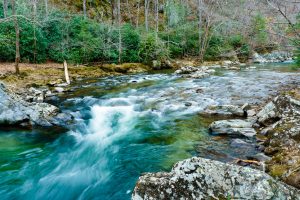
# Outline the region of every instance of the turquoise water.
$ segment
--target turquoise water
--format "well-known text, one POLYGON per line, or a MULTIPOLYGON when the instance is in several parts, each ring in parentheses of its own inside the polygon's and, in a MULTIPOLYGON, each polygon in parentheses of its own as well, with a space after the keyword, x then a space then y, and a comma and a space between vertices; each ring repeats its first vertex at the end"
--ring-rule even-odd
POLYGON ((224 161, 230 161, 236 158, 245 158, 249 154, 254 154, 256 149, 246 150, 229 147, 232 138, 212 136, 208 134, 207 126, 212 119, 204 119, 198 115, 206 106, 214 104, 241 104, 245 103, 258 104, 267 99, 268 95, 275 94, 280 85, 299 81, 298 73, 288 70, 288 65, 270 66, 259 66, 255 69, 245 69, 240 72, 230 71, 221 72, 209 78, 196 80, 181 78, 171 74, 144 74, 106 78, 94 80, 84 80, 72 85, 72 92, 61 96, 52 103, 60 107, 63 112, 70 112, 75 118, 75 123, 69 127, 68 131, 63 132, 58 129, 38 129, 32 130, 0 129, 0 199, 130 199, 130 195, 139 176, 145 172, 168 171, 175 162, 193 156, 201 156, 224 161), (197 89, 201 89, 202 93, 197 93, 197 89))

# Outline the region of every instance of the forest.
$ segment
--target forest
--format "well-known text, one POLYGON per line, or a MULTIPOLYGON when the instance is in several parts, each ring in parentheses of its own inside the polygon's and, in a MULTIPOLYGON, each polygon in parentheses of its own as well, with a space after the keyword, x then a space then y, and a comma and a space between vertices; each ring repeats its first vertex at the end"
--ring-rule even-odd
POLYGON ((300 0, 0 0, 0 200, 12 199, 33 200, 207 200, 300 200, 300 0))
POLYGON ((154 60, 163 61, 169 59, 188 57, 194 57, 200 61, 209 60, 221 60, 233 54, 237 55, 240 60, 245 61, 252 55, 253 51, 264 53, 277 49, 291 49, 299 53, 299 6, 298 2, 271 0, 260 1, 254 0, 154 0, 110 0, 57 1, 53 0, 18 0, 12 1, 4 0, 1 5, 0 18, 0 61, 11 61, 18 60, 22 62, 41 63, 48 61, 55 62, 67 61, 75 64, 141 62, 149 64, 154 60))

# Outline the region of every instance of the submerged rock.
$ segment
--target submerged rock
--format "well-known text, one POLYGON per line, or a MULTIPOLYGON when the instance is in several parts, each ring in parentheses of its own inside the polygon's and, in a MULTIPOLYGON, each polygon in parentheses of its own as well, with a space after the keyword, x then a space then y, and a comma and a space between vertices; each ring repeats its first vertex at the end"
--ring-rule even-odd
POLYGON ((233 139, 230 144, 231 147, 238 148, 252 148, 254 145, 247 142, 241 139, 233 139))
POLYGON ((216 121, 211 124, 210 127, 209 127, 212 132, 218 134, 234 135, 241 136, 252 137, 256 135, 256 132, 254 128, 252 128, 253 123, 243 120, 237 119, 235 120, 226 120, 216 121))
POLYGON ((281 200, 285 199, 296 200, 300 200, 300 193, 298 190, 276 180, 264 172, 249 168, 219 162, 202 158, 195 157, 177 163, 170 173, 158 172, 160 173, 148 173, 140 177, 133 192, 132 197, 133 200, 137 200, 164 199, 169 200, 174 199, 257 199, 266 200, 270 199, 277 200, 281 200))
POLYGON ((4 85, 5 84, 0 83, 0 100, 1 98, 0 107, 0 124, 10 125, 31 126, 35 125, 42 126, 47 126, 58 125, 54 121, 54 117, 59 114, 59 109, 56 107, 47 103, 43 103, 29 102, 25 101, 19 96, 9 91, 4 85))

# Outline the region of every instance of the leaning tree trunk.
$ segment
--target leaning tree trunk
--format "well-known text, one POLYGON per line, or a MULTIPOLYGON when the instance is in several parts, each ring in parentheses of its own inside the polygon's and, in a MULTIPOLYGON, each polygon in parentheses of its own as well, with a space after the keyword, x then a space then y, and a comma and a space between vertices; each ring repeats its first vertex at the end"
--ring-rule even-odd
POLYGON ((15 43, 16 48, 15 63, 15 71, 18 76, 20 73, 19 69, 20 55, 20 34, 18 22, 18 17, 17 19, 16 13, 15 0, 11 0, 12 12, 13 17, 14 21, 15 32, 16 36, 16 45, 15 43))
POLYGON ((65 59, 63 64, 64 68, 65 78, 67 84, 70 84, 70 80, 69 75, 67 62, 65 59))

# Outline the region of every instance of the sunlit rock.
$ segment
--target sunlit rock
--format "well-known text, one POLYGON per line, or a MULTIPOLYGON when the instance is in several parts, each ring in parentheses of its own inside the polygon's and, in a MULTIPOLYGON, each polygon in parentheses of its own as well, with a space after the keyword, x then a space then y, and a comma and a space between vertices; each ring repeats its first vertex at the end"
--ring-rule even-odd
POLYGON ((263 172, 253 169, 229 164, 225 164, 217 161, 194 157, 177 163, 170 173, 148 173, 140 177, 133 192, 132 197, 133 200, 168 199, 218 199, 261 199, 266 200, 271 199, 275 200, 290 199, 300 199, 300 195, 299 191, 275 179, 263 172))

